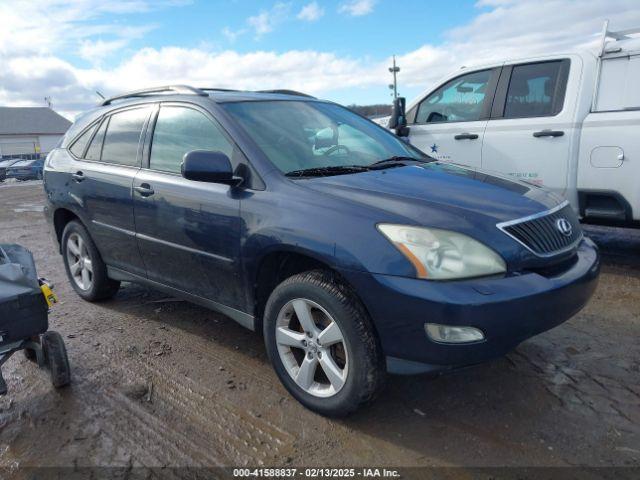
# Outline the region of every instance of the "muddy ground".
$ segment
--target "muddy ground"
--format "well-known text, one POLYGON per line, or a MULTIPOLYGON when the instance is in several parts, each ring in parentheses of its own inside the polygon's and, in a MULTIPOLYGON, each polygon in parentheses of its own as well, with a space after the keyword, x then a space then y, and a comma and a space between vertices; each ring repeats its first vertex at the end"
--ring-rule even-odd
POLYGON ((605 258, 600 284, 591 303, 579 315, 557 328, 524 343, 504 359, 442 377, 392 377, 376 404, 343 421, 328 420, 304 409, 286 393, 269 365, 261 338, 221 315, 132 284, 125 284, 113 301, 95 304, 84 302, 71 290, 42 214, 43 192, 40 183, 0 185, 0 242, 16 242, 28 247, 34 254, 40 275, 53 281, 61 301, 50 314, 51 328, 63 333, 73 370, 73 386, 57 391, 52 388, 47 373, 17 354, 3 367, 10 393, 0 399, 0 467, 95 465, 125 466, 310 465, 324 466, 369 465, 422 466, 640 466, 640 231, 588 228, 589 234, 600 244, 605 258))

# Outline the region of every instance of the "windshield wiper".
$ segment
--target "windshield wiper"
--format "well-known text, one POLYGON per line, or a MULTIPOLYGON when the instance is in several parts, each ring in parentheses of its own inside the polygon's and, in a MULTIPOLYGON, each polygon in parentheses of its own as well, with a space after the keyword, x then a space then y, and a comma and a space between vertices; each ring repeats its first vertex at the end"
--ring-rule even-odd
POLYGON ((407 162, 413 162, 426 163, 432 161, 408 156, 394 156, 375 162, 369 165, 339 165, 320 167, 315 167, 287 172, 285 175, 289 177, 300 177, 323 176, 339 175, 343 174, 356 173, 372 170, 377 170, 405 166, 407 162))
POLYGON ((347 165, 345 166, 338 165, 334 166, 316 167, 306 169, 294 170, 286 173, 285 175, 289 177, 325 176, 355 173, 367 171, 370 167, 358 165, 347 165))
POLYGON ((388 158, 377 161, 369 165, 368 168, 373 169, 384 168, 388 168, 394 166, 404 166, 407 161, 426 163, 429 161, 413 157, 405 156, 393 156, 388 158))

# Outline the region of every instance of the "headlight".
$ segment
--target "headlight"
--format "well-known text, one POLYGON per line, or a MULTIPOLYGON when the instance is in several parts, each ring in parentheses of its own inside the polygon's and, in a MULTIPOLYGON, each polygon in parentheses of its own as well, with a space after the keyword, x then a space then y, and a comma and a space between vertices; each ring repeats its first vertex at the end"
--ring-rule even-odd
POLYGON ((506 272, 505 261, 495 252, 481 243, 465 235, 450 231, 437 229, 389 224, 379 224, 378 228, 414 266, 416 270, 417 277, 433 280, 448 280, 482 276, 506 272))

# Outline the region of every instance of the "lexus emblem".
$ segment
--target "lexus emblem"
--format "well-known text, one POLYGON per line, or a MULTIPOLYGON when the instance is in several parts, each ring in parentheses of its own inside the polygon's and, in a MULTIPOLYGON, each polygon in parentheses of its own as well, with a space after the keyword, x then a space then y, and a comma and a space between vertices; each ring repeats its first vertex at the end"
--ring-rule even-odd
POLYGON ((563 218, 559 218, 556 222, 556 227, 561 234, 569 238, 572 234, 573 229, 571 224, 567 219, 563 218))

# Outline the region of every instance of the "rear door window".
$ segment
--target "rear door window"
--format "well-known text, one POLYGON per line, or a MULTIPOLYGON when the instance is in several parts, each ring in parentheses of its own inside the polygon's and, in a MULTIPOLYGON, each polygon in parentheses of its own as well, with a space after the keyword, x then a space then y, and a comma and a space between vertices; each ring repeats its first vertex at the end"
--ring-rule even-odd
POLYGON ((185 154, 194 150, 200 150, 219 151, 232 158, 233 145, 225 136, 217 125, 212 122, 209 118, 199 111, 189 108, 177 106, 162 106, 157 119, 153 135, 150 159, 150 169, 169 172, 180 173, 182 160, 185 154))
POLYGON ((101 161, 131 166, 136 166, 139 164, 138 157, 138 148, 143 127, 149 115, 149 108, 136 108, 115 113, 110 116, 102 150, 101 161))
POLYGON ((503 118, 515 118, 549 116, 555 115, 561 111, 563 107, 568 69, 568 61, 554 61, 519 65, 515 65, 512 70, 505 103, 503 118))

